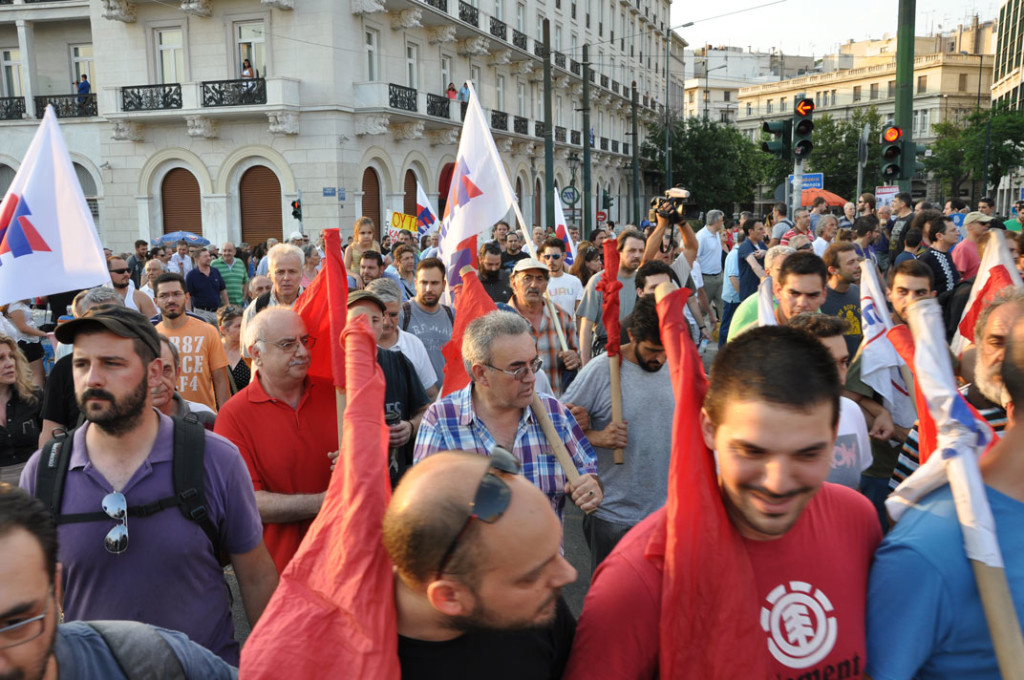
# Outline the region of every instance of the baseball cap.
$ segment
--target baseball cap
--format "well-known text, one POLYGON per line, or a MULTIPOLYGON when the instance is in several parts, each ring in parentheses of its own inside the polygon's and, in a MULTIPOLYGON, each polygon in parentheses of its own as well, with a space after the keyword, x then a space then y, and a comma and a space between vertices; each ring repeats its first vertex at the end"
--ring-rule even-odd
POLYGON ((293 231, 289 237, 289 241, 294 240, 298 240, 300 241, 304 239, 304 234, 300 231, 293 231))
POLYGON ((539 269, 547 272, 549 267, 545 264, 534 258, 523 258, 517 262, 513 269, 513 273, 517 273, 523 271, 535 269, 539 269))
POLYGON ((964 219, 964 224, 967 224, 975 222, 991 222, 993 218, 979 211, 972 211, 967 214, 964 219))
POLYGON ((367 290, 358 290, 349 292, 347 302, 347 306, 350 307, 360 301, 368 301, 377 305, 382 312, 386 312, 386 305, 378 296, 367 290))
POLYGON ((120 305, 99 305, 89 309, 83 316, 61 324, 55 329, 55 335, 59 341, 65 344, 73 344, 75 336, 80 332, 92 330, 105 330, 124 338, 141 339, 153 352, 156 357, 162 356, 159 336, 153 324, 139 312, 120 305))

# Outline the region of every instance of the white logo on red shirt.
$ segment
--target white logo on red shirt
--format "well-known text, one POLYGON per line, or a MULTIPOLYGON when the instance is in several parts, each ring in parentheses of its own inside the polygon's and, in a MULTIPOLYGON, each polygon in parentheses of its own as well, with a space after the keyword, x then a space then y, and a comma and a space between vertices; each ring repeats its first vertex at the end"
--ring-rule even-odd
POLYGON ((768 605, 761 608, 761 627, 769 635, 768 642, 769 649, 776 660, 790 668, 806 668, 819 662, 832 651, 837 637, 837 623, 831 602, 822 591, 805 582, 794 581, 777 586, 766 598, 768 605))

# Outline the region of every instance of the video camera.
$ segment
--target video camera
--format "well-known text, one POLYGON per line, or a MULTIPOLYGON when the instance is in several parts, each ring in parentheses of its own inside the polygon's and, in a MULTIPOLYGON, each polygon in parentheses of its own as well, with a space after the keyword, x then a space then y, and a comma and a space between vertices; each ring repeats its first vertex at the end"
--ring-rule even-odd
POLYGON ((679 224, 689 219, 700 219, 701 213, 697 204, 689 201, 692 193, 681 186, 677 186, 666 191, 663 197, 656 197, 651 200, 651 213, 649 219, 656 222, 656 215, 666 219, 673 225, 679 224))

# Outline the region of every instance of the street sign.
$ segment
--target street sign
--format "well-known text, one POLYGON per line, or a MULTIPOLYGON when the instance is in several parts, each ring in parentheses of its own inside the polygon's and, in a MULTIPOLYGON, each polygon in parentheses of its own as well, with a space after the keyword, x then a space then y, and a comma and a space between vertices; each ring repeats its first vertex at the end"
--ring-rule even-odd
POLYGON ((322 187, 322 193, 323 197, 336 197, 336 187, 322 187))
POLYGON ((561 193, 562 202, 569 204, 570 206, 574 205, 579 201, 580 195, 578 189, 573 186, 568 186, 563 189, 561 193))
MULTIPOLYGON (((823 173, 804 173, 802 176, 801 189, 809 189, 813 188, 820 189, 824 188, 823 184, 824 182, 823 173)), ((788 177, 789 184, 793 182, 794 177, 791 173, 788 177)))
POLYGON ((607 216, 606 212, 602 211, 598 211, 596 214, 596 219, 598 223, 602 223, 606 221, 607 220, 607 216))
POLYGON ((1021 187, 1019 190, 1020 193, 1019 200, 1024 201, 1024 187, 1021 187))
POLYGON ((805 116, 813 112, 815 108, 814 101, 811 99, 801 99, 796 106, 796 113, 802 116, 805 116))

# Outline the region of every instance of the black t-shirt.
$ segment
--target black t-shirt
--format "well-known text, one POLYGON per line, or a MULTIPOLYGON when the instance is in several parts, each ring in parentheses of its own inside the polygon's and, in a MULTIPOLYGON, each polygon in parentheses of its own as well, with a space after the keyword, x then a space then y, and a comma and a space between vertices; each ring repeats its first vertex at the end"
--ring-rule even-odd
MULTIPOLYGON (((384 408, 385 412, 392 411, 400 412, 402 420, 408 420, 428 403, 428 398, 411 362, 400 352, 378 348, 377 359, 385 378, 386 384, 384 408)), ((389 469, 391 476, 392 486, 396 485, 399 479, 412 464, 415 435, 406 444, 393 453, 389 461, 389 469)))
POLYGON ((502 267, 508 270, 513 269, 516 262, 529 257, 527 252, 520 250, 519 252, 513 255, 507 252, 502 252, 501 257, 501 261, 502 267))
POLYGON ((72 368, 72 355, 68 354, 57 361, 54 365, 46 381, 43 396, 40 417, 45 420, 50 420, 62 425, 69 431, 78 425, 80 411, 76 400, 72 368))
POLYGON ((510 280, 508 272, 500 269, 494 278, 488 278, 483 271, 480 272, 479 279, 485 291, 495 303, 507 303, 511 298, 513 293, 510 284, 510 280))
POLYGON ((564 600, 560 598, 556 610, 556 619, 550 628, 520 631, 486 631, 467 633, 453 640, 441 642, 427 642, 399 636, 399 654, 402 680, 553 680, 562 677, 572 645, 576 623, 564 600))

